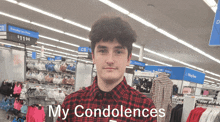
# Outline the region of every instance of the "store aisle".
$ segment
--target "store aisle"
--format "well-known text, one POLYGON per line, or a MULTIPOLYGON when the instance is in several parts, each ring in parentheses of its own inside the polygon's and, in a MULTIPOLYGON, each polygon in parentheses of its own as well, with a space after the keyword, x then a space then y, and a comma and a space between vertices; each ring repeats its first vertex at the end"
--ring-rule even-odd
POLYGON ((7 121, 6 116, 7 115, 6 111, 5 111, 1 109, 0 110, 0 122, 11 122, 12 121, 7 120, 9 121, 7 121))

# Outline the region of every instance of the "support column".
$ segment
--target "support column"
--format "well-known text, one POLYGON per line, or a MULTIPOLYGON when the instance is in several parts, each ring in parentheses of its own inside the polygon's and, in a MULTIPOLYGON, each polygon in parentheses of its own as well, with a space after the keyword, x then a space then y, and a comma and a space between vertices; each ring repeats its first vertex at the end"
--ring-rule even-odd
POLYGON ((143 62, 143 56, 144 50, 144 46, 140 46, 139 59, 139 61, 143 62))

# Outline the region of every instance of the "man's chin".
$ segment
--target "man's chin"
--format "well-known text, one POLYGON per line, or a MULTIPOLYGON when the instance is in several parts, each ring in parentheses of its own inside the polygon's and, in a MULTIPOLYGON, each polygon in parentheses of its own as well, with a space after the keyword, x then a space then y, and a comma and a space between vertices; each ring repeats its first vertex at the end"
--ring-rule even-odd
POLYGON ((113 76, 104 76, 103 79, 103 81, 110 83, 114 82, 119 80, 120 78, 113 76))

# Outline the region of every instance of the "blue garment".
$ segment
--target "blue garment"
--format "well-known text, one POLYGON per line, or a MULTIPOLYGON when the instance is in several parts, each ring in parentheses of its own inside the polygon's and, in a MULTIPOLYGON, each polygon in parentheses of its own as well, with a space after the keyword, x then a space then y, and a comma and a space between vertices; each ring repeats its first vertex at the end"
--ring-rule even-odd
POLYGON ((71 66, 69 64, 66 69, 71 70, 71 66))
POLYGON ((16 121, 19 122, 24 122, 24 119, 20 118, 16 121))
POLYGON ((136 77, 134 80, 134 84, 139 84, 140 83, 139 79, 137 80, 136 81, 136 77))
POLYGON ((15 116, 12 122, 18 122, 15 116))
POLYGON ((48 65, 47 70, 52 72, 55 71, 54 67, 55 65, 51 63, 51 64, 48 65))
POLYGON ((75 66, 72 66, 70 70, 73 71, 75 71, 75 66))
POLYGON ((21 113, 22 113, 26 114, 27 112, 27 105, 23 105, 21 108, 21 113))

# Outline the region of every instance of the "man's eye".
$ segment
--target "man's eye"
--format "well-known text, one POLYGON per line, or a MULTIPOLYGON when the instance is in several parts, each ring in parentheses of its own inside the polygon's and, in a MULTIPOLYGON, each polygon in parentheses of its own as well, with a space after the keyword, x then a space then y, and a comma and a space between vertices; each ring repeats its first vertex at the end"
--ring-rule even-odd
POLYGON ((116 51, 117 54, 121 54, 123 52, 121 51, 116 51))
POLYGON ((99 50, 99 52, 104 53, 108 52, 105 50, 99 50))

